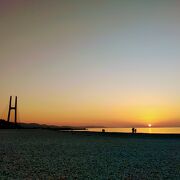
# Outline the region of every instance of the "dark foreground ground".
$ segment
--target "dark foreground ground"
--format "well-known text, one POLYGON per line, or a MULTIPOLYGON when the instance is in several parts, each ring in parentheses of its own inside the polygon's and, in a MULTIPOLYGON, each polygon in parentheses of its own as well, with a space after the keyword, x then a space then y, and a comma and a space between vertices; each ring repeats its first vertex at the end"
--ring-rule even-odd
POLYGON ((124 134, 102 133, 78 132, 65 132, 42 130, 27 130, 0 130, 0 179, 84 179, 137 179, 180 179, 180 136, 152 135, 138 135, 124 134))

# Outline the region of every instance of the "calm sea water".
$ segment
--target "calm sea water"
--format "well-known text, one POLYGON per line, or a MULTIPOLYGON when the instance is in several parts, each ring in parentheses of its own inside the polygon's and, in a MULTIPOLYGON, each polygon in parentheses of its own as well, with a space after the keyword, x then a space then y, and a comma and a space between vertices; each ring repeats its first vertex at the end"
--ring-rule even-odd
MULTIPOLYGON (((135 128, 137 129, 137 133, 149 133, 152 134, 150 133, 154 134, 152 133, 163 134, 180 134, 180 127, 169 127, 165 128, 135 128)), ((131 133, 132 131, 132 129, 130 128, 89 128, 85 131, 101 132, 102 132, 102 129, 105 129, 105 132, 118 132, 131 133)))

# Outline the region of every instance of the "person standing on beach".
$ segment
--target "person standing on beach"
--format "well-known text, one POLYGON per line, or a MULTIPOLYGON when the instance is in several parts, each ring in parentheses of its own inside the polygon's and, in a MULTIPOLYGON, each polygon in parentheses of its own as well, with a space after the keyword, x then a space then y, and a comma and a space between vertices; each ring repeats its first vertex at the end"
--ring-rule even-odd
POLYGON ((137 131, 137 129, 133 127, 132 130, 132 134, 135 134, 137 131))
POLYGON ((132 134, 134 134, 135 130, 134 126, 132 129, 132 134))

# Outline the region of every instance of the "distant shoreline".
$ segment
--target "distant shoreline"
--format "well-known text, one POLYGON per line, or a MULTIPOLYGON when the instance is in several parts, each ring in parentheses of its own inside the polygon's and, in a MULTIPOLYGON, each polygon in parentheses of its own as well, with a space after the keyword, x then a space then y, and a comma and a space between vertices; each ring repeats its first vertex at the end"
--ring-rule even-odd
POLYGON ((20 132, 27 131, 35 131, 33 132, 40 131, 53 131, 58 133, 75 135, 82 136, 97 137, 118 138, 137 139, 172 139, 180 139, 180 134, 157 134, 141 133, 131 134, 133 133, 115 132, 103 132, 85 131, 69 129, 63 129, 39 128, 21 128, 19 129, 0 129, 0 132, 5 131, 16 131, 20 132))
MULTIPOLYGON (((137 131, 133 133, 144 134, 180 134, 180 127, 171 127, 155 128, 153 127, 149 128, 140 128, 137 127, 135 128, 137 131)), ((106 132, 127 133, 132 133, 132 128, 89 128, 85 131, 101 132, 103 131, 106 132)))
POLYGON ((69 130, 68 131, 64 130, 65 131, 58 131, 61 132, 68 133, 70 132, 74 134, 85 135, 95 135, 115 137, 119 137, 140 138, 180 138, 180 134, 162 134, 158 133, 154 134, 144 133, 136 133, 136 134, 120 132, 101 132, 87 131, 69 130))

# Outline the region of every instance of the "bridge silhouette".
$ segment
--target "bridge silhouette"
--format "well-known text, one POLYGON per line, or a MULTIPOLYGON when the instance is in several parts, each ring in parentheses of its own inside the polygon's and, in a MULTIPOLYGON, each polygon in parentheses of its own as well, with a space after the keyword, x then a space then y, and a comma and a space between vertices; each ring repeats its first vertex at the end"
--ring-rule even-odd
MULTIPOLYGON (((4 120, 7 118, 2 118, 1 116, 0 123, 0 128, 17 128, 18 126, 18 113, 17 104, 18 106, 17 99, 18 99, 16 95, 15 97, 15 101, 13 106, 12 103, 13 105, 12 101, 13 97, 11 96, 10 95, 8 110, 7 109, 6 107, 5 112, 7 112, 8 111, 7 120, 4 120), (14 119, 12 122, 11 119, 12 111, 14 111, 14 119)), ((4 114, 4 110, 2 115, 3 116, 4 114)))

